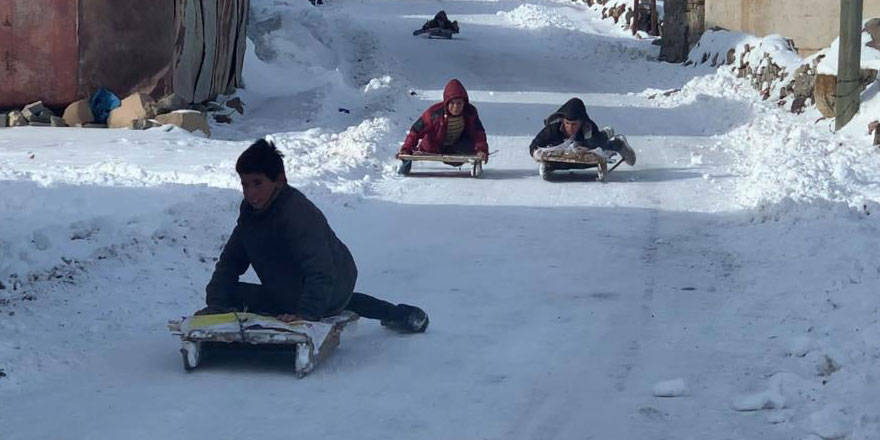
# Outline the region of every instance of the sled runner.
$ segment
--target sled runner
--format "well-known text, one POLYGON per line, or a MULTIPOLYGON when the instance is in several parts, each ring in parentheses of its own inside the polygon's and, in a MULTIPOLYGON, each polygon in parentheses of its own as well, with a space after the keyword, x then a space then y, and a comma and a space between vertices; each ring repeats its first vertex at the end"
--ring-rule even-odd
POLYGON ((454 34, 459 33, 451 29, 435 28, 431 28, 429 29, 420 29, 413 32, 413 35, 416 36, 424 34, 427 34, 428 38, 440 38, 451 39, 454 34))
POLYGON ((435 154, 429 153, 417 152, 413 154, 399 154, 398 159, 402 160, 398 168, 398 174, 406 176, 411 173, 412 162, 417 161, 424 161, 443 162, 451 165, 462 164, 473 164, 470 173, 471 177, 478 178, 482 175, 482 166, 484 161, 478 155, 454 154, 435 154))
POLYGON ((598 168, 597 181, 604 182, 608 174, 623 162, 617 153, 603 150, 601 148, 591 149, 563 144, 559 146, 539 149, 534 152, 533 157, 539 164, 539 174, 543 180, 550 180, 552 172, 556 170, 587 169, 598 168), (609 170, 608 165, 613 165, 609 170))
POLYGON ((340 334, 346 325, 358 319, 358 315, 345 310, 341 314, 323 319, 319 322, 304 321, 284 322, 273 317, 249 313, 228 313, 208 315, 197 315, 178 320, 169 321, 168 326, 173 335, 180 336, 182 343, 181 351, 185 371, 191 371, 199 366, 203 343, 207 342, 290 345, 295 345, 294 371, 297 377, 302 378, 329 356, 340 343, 340 334))

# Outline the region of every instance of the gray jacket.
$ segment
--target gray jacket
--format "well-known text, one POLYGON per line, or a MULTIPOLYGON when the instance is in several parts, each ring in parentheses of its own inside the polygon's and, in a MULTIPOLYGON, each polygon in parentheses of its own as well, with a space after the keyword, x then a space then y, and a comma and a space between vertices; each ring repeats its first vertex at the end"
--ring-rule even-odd
POLYGON ((220 303, 220 298, 228 297, 241 276, 252 265, 263 286, 273 292, 273 296, 283 298, 284 310, 278 313, 295 313, 307 319, 315 320, 337 314, 345 308, 351 298, 357 276, 357 269, 350 251, 337 237, 321 211, 298 190, 286 185, 269 207, 259 213, 243 200, 237 223, 216 265, 214 273, 207 287, 207 304, 220 303))

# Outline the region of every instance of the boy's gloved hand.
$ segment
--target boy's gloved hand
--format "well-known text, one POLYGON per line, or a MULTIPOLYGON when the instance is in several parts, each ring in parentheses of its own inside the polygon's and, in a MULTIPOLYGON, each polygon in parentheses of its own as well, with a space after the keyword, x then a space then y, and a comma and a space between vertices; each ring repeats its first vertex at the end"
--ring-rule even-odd
POLYGON ((220 314, 234 312, 238 310, 230 307, 226 307, 217 305, 209 305, 195 312, 194 315, 203 315, 220 314))

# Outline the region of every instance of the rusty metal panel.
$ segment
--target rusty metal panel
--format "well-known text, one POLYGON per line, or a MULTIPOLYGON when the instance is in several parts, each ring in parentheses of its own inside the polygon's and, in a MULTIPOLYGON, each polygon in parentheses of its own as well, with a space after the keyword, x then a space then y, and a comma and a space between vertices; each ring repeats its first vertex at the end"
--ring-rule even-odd
POLYGON ((63 106, 77 99, 78 80, 78 40, 77 36, 78 0, 0 0, 0 107, 19 107, 34 101, 41 100, 48 105, 63 106))

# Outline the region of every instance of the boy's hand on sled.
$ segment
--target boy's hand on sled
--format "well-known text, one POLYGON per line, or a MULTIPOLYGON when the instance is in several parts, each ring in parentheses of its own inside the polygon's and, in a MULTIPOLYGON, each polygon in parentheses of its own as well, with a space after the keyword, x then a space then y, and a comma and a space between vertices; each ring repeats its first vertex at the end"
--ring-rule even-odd
POLYGON ((282 314, 277 316, 277 319, 284 322, 291 323, 289 322, 301 321, 305 321, 305 319, 295 314, 282 314))
POLYGON ((204 315, 219 314, 228 313, 234 311, 234 309, 221 306, 213 305, 209 305, 195 312, 194 315, 204 315))

